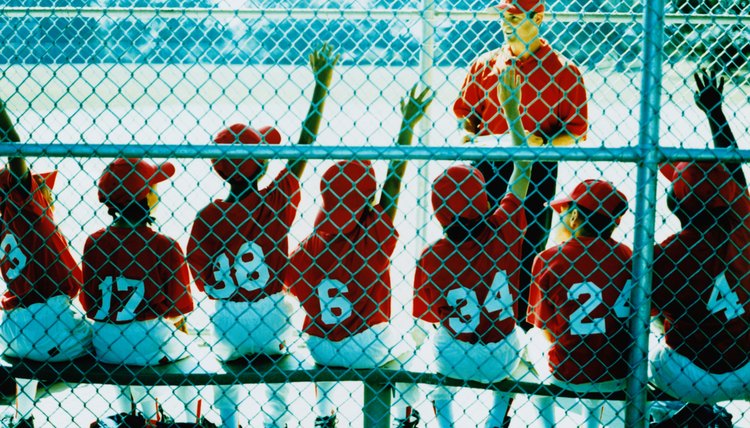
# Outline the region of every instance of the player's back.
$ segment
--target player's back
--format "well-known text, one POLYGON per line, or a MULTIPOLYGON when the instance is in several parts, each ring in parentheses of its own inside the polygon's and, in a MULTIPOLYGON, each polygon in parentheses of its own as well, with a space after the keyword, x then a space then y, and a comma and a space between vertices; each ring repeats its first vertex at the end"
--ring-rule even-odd
MULTIPOLYGON (((697 365, 713 373, 722 373, 735 370, 750 361, 750 279, 747 274, 747 260, 741 251, 747 244, 747 240, 738 250, 735 243, 726 240, 726 233, 717 228, 706 230, 687 228, 656 246, 654 266, 653 304, 665 317, 666 342, 669 347, 689 358, 697 365)), ((746 236, 748 231, 737 231, 746 236)))
POLYGON ((576 237, 560 245, 547 249, 536 258, 534 268, 534 284, 530 293, 529 321, 536 326, 550 331, 554 341, 549 353, 550 368, 556 377, 574 383, 600 382, 623 378, 628 375, 627 350, 632 341, 626 325, 629 308, 627 302, 630 292, 632 251, 626 246, 611 239, 576 237))
POLYGON ((45 301, 49 298, 58 295, 76 296, 81 287, 81 270, 71 253, 67 240, 62 234, 55 223, 50 205, 34 179, 29 180, 31 188, 27 194, 16 188, 9 190, 11 185, 1 180, 9 180, 7 173, 0 175, 0 185, 4 187, 3 199, 0 203, 0 256, 0 269, 8 288, 2 299, 3 308, 8 310, 21 305, 27 306, 45 301))
POLYGON ((300 301, 307 314, 303 330, 316 337, 326 337, 331 340, 338 341, 361 332, 373 326, 390 320, 390 257, 395 249, 398 235, 391 221, 379 205, 366 210, 360 219, 357 227, 344 235, 324 236, 315 232, 303 242, 291 256, 290 289, 300 301))
POLYGON ((523 230, 525 226, 525 216, 519 199, 508 193, 501 202, 501 207, 487 220, 486 225, 479 233, 460 242, 454 242, 445 237, 430 245, 423 253, 418 263, 415 285, 416 293, 414 316, 433 322, 439 322, 460 340, 471 343, 494 343, 500 341, 513 330, 516 324, 514 315, 517 310, 518 287, 523 230))
POLYGON ((285 267, 288 263, 288 236, 300 199, 298 178, 284 169, 270 185, 235 202, 215 200, 199 212, 193 224, 187 249, 189 264, 199 290, 205 291, 210 298, 237 301, 255 301, 282 291, 285 267), (231 275, 236 271, 240 275, 231 275))
POLYGON ((81 295, 81 301, 88 317, 95 320, 117 323, 180 316, 193 310, 193 302, 188 289, 189 275, 182 250, 177 242, 144 226, 132 228, 110 226, 91 235, 85 244, 83 262, 84 291, 81 295))

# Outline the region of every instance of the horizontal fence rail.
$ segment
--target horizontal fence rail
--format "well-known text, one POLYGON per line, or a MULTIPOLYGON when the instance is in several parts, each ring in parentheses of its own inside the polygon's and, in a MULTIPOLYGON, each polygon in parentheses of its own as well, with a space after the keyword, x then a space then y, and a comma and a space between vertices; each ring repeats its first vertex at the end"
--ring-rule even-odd
MULTIPOLYGON (((240 8, 236 9, 220 8, 156 8, 152 7, 120 8, 85 7, 81 8, 67 7, 0 7, 0 14, 10 18, 32 17, 41 18, 49 17, 124 18, 136 17, 141 18, 161 17, 166 18, 203 18, 207 17, 253 19, 263 18, 272 19, 317 19, 332 20, 339 19, 362 20, 422 19, 425 12, 417 9, 380 9, 366 10, 348 9, 344 10, 330 9, 260 9, 240 8)), ((547 16, 550 21, 588 23, 638 23, 641 18, 638 14, 618 12, 561 12, 547 11, 547 16)), ((750 25, 750 15, 735 15, 691 14, 671 13, 665 15, 665 24, 718 25, 734 25, 739 24, 750 25)), ((455 21, 490 21, 497 20, 499 16, 498 12, 491 9, 479 11, 434 9, 434 19, 447 19, 455 21)))
MULTIPOLYGON (((510 159, 556 161, 596 161, 636 162, 644 158, 638 147, 621 147, 617 148, 543 147, 516 148, 506 147, 416 147, 327 146, 246 146, 231 148, 209 145, 196 145, 192 146, 164 144, 154 145, 141 144, 137 145, 109 144, 105 145, 85 144, 41 144, 37 143, 17 144, 0 144, 0 156, 65 157, 79 157, 83 158, 104 157, 203 158, 222 158, 237 159, 246 158, 279 159, 299 158, 314 159, 371 159, 394 160, 402 159, 419 160, 505 160, 510 159)), ((659 148, 660 161, 709 161, 716 160, 740 162, 750 162, 750 150, 667 148, 659 148)))

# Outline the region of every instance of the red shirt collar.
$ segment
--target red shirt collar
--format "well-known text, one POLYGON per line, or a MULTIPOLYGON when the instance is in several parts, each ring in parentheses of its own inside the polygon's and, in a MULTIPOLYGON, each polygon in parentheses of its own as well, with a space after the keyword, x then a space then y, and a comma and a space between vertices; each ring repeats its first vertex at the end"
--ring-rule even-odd
MULTIPOLYGON (((525 58, 516 58, 518 66, 522 66, 532 61, 538 62, 542 62, 550 53, 552 49, 549 44, 545 39, 540 39, 539 39, 541 43, 538 49, 525 58)), ((514 58, 510 50, 510 45, 505 45, 502 51, 505 58, 505 64, 510 65, 512 57, 514 58)))

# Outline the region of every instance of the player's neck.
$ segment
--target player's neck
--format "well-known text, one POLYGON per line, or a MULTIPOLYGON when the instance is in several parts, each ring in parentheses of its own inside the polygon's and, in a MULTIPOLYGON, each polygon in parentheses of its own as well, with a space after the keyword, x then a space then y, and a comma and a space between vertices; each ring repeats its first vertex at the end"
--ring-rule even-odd
POLYGON ((119 217, 113 221, 112 224, 113 227, 124 228, 136 228, 144 226, 148 226, 150 223, 151 217, 138 221, 131 221, 122 217, 119 217))
POLYGON ((509 42, 509 46, 511 55, 519 59, 525 59, 529 57, 535 53, 542 45, 542 40, 538 37, 531 40, 528 44, 522 41, 509 42))
POLYGON ((253 194, 258 194, 257 183, 258 182, 254 181, 247 184, 237 185, 235 184, 231 185, 229 194, 225 200, 225 202, 232 203, 240 201, 248 197, 253 194))

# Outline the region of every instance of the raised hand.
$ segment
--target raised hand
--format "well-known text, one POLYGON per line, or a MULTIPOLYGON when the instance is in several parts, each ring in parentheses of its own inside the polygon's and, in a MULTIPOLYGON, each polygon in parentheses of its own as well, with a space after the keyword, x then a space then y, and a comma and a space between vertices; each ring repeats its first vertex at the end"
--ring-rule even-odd
POLYGON ((416 93, 417 89, 417 85, 414 85, 407 95, 400 103, 400 108, 403 119, 403 124, 412 129, 417 122, 423 118, 426 110, 433 100, 435 96, 434 92, 428 87, 423 90, 418 96, 416 93))
POLYGON ((506 119, 509 113, 511 114, 518 112, 520 103, 520 94, 521 78, 516 71, 515 66, 512 65, 504 68, 499 74, 498 97, 506 113, 506 119))
POLYGON ((694 95, 695 103, 705 114, 709 115, 720 110, 723 100, 723 92, 725 80, 723 76, 719 78, 717 72, 710 72, 702 69, 694 74, 694 78, 696 83, 697 89, 694 95))
POLYGON ((317 83, 326 87, 329 87, 332 77, 334 68, 340 59, 340 54, 334 54, 334 50, 332 46, 326 43, 309 55, 309 61, 317 83))

